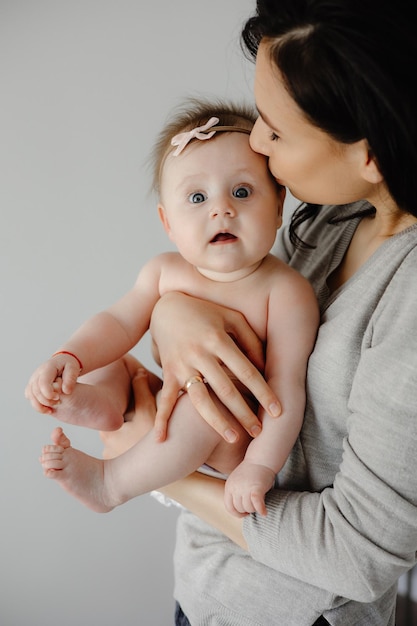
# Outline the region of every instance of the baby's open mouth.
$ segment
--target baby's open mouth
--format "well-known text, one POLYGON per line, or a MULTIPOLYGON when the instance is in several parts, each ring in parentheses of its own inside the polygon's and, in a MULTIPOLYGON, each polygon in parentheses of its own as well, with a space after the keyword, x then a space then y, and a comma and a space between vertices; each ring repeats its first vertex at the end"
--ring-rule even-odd
POLYGON ((214 237, 213 238, 210 243, 214 243, 218 242, 229 241, 237 239, 233 234, 226 232, 221 232, 223 233, 219 233, 214 237))

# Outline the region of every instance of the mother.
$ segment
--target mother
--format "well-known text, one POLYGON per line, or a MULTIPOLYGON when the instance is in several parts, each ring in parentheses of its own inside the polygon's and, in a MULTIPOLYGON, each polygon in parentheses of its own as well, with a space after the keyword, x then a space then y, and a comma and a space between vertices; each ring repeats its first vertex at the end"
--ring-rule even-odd
MULTIPOLYGON (((321 306, 321 324, 315 349, 310 359, 307 382, 308 403, 302 433, 279 479, 279 487, 268 493, 268 516, 251 515, 237 520, 224 511, 222 482, 196 474, 164 490, 189 509, 180 515, 175 556, 177 624, 228 626, 309 626, 316 624, 381 626, 394 624, 397 578, 417 560, 417 176, 417 74, 410 64, 417 56, 417 40, 410 2, 397 0, 259 0, 255 16, 247 21, 243 31, 243 43, 256 60, 255 97, 260 116, 251 135, 251 147, 268 156, 272 175, 304 203, 294 214, 289 228, 281 230, 275 252, 310 279, 321 306)), ((179 294, 170 294, 156 306, 152 328, 163 361, 166 389, 177 390, 188 377, 200 371, 215 390, 225 389, 222 399, 249 430, 256 418, 239 414, 237 390, 229 388, 219 363, 220 359, 259 395, 260 379, 228 334, 233 333, 238 343, 256 352, 258 346, 237 314, 179 294), (163 328, 167 315, 176 331, 175 337, 163 328)), ((155 412, 143 376, 135 381, 142 403, 133 420, 115 434, 106 433, 106 455, 115 454, 134 443, 136 425, 145 415, 152 420, 155 412)), ((205 385, 193 385, 191 397, 212 426, 221 432, 227 427, 208 405, 205 385)))

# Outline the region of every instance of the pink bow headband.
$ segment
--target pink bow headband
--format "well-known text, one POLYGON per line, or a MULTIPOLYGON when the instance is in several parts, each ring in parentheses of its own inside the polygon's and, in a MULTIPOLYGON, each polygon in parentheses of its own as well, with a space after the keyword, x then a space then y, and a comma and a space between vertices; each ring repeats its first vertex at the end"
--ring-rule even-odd
POLYGON ((178 156, 184 149, 192 139, 206 140, 211 138, 217 132, 227 132, 229 131, 242 132, 250 135, 250 130, 241 127, 229 126, 218 126, 213 130, 209 132, 204 132, 207 131, 219 122, 219 118, 212 116, 206 124, 185 132, 180 133, 174 136, 171 141, 171 145, 177 146, 176 150, 171 154, 174 156, 178 156))

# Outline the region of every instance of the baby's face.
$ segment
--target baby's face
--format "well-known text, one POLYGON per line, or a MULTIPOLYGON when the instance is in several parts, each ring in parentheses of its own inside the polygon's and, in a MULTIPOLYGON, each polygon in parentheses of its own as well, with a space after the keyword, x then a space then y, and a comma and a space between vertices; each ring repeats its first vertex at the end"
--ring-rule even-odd
POLYGON ((285 191, 279 190, 269 171, 265 157, 253 151, 249 144, 249 135, 237 132, 222 132, 205 141, 197 140, 191 143, 177 156, 169 155, 165 161, 161 183, 161 199, 159 210, 165 229, 184 258, 197 267, 217 273, 244 272, 258 263, 270 250, 274 242, 277 230, 282 222, 282 209, 285 191))

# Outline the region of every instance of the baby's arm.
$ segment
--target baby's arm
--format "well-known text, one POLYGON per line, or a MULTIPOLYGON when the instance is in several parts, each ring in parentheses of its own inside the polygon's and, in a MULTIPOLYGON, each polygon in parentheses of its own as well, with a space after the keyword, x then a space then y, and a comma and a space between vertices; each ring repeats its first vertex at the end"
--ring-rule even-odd
POLYGON ((265 376, 268 383, 281 400, 282 412, 279 418, 271 418, 261 407, 259 415, 263 423, 261 434, 249 444, 244 460, 231 474, 226 482, 225 501, 227 510, 234 515, 242 516, 255 511, 265 516, 266 510, 264 499, 266 492, 273 487, 276 475, 282 468, 298 436, 302 425, 305 407, 305 381, 308 358, 313 348, 318 326, 319 316, 317 303, 313 290, 306 280, 291 270, 286 283, 271 293, 269 304, 265 376))
POLYGON ((161 255, 146 264, 140 273, 134 287, 117 302, 106 310, 99 313, 84 323, 61 348, 58 352, 36 369, 32 375, 26 388, 26 396, 37 411, 52 414, 63 394, 73 393, 77 379, 81 372, 85 374, 119 359, 134 346, 148 329, 152 310, 159 297, 159 280, 163 256, 161 255))

